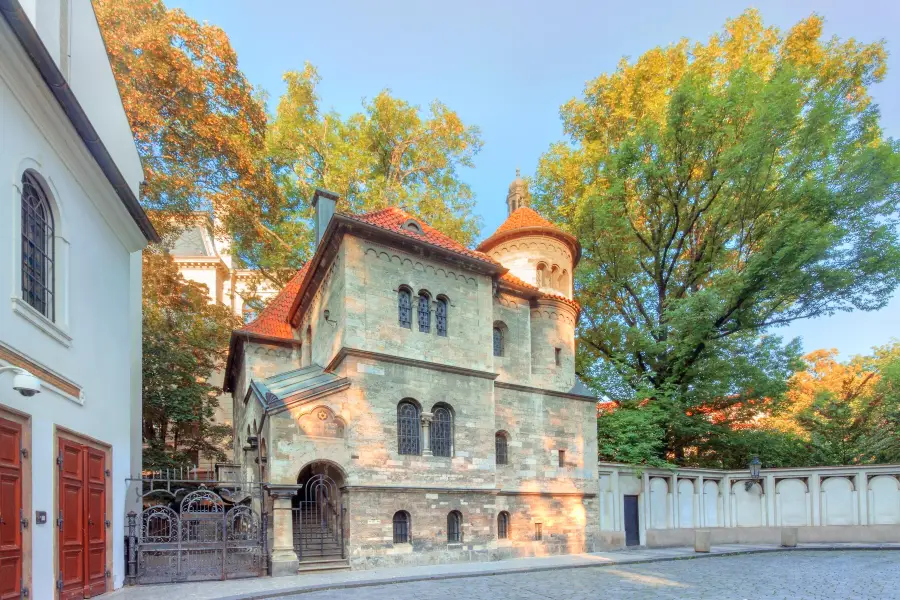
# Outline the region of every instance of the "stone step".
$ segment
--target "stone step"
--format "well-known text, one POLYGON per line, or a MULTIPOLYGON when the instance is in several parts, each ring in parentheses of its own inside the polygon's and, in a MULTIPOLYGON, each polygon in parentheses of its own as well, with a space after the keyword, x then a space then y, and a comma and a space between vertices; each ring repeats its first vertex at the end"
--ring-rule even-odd
POLYGON ((323 572, 345 571, 350 570, 349 561, 345 559, 336 558, 336 559, 318 559, 301 561, 300 565, 297 571, 298 574, 303 574, 323 572))

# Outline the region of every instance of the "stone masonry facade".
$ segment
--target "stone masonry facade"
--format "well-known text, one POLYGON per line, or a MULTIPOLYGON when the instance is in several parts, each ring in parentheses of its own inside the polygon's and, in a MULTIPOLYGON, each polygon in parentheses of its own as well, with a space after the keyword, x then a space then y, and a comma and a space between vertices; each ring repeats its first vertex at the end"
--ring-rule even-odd
MULTIPOLYGON (((225 385, 233 393, 237 458, 247 478, 261 482, 273 492, 266 509, 272 513, 273 567, 277 573, 293 572, 297 565, 316 559, 300 542, 301 497, 310 484, 303 472, 327 472, 341 492, 326 501, 341 506, 340 542, 346 559, 352 568, 467 561, 591 551, 598 543, 596 401, 574 377, 575 331, 579 308, 571 298, 571 277, 579 252, 578 243, 519 202, 506 225, 474 251, 464 248, 395 208, 359 217, 325 214, 317 254, 254 323, 234 333, 225 385), (449 449, 437 450, 437 420, 449 435, 449 449), (415 410, 415 427, 400 418, 401 402, 415 410), (412 452, 398 441, 412 431, 418 442, 412 452), (409 321, 404 323, 401 294, 411 298, 409 321), (450 511, 458 511, 459 536, 451 531, 450 511), (406 519, 399 535, 395 519, 398 514, 406 519), (526 242, 510 251, 518 235, 526 242), (507 458, 497 456, 502 441, 507 458), (509 267, 501 259, 515 254, 509 267)), ((319 196, 317 209, 327 213, 329 196, 319 196)), ((509 194, 528 194, 518 178, 509 194)))

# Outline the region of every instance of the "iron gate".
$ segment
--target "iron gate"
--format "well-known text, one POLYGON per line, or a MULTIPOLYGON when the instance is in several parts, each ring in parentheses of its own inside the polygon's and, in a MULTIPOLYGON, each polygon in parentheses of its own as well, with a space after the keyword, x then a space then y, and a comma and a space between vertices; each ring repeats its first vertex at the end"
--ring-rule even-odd
POLYGON ((147 507, 139 514, 129 513, 129 574, 132 581, 139 584, 177 582, 262 576, 266 569, 265 533, 266 529, 265 514, 262 521, 251 507, 239 504, 227 509, 221 496, 211 490, 202 488, 185 495, 175 511, 170 505, 156 505, 147 507))
POLYGON ((343 515, 344 511, 338 486, 331 478, 324 474, 316 474, 305 482, 293 512, 294 547, 300 560, 309 560, 335 558, 346 558, 344 547, 343 515))

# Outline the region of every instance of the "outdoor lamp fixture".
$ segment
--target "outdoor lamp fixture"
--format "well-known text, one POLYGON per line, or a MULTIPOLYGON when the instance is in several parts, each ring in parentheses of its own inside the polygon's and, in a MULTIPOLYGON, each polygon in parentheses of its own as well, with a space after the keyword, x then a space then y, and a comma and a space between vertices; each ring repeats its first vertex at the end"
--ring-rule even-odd
POLYGON ((26 370, 19 367, 11 366, 0 367, 0 372, 11 371, 15 374, 13 380, 13 389, 19 392, 22 396, 31 397, 37 394, 41 391, 41 380, 26 370))
POLYGON ((337 321, 333 320, 330 319, 330 311, 326 308, 323 313, 324 319, 327 322, 334 327, 337 325, 337 321))
POLYGON ((753 484, 760 481, 760 473, 761 463, 758 456, 754 455, 748 464, 750 475, 750 480, 746 481, 744 485, 746 491, 749 491, 753 484))

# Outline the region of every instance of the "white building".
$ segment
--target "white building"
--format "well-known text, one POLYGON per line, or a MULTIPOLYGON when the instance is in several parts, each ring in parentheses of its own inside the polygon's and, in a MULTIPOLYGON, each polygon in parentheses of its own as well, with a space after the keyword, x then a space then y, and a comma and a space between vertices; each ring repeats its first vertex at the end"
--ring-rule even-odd
POLYGON ((158 237, 137 201, 143 171, 90 0, 0 0, 0 183, 0 390, 0 598, 28 598, 87 598, 122 585, 124 577, 124 519, 128 476, 140 468, 141 320, 141 248, 158 237), (40 379, 40 393, 26 397, 13 389, 23 383, 22 369, 40 379))

